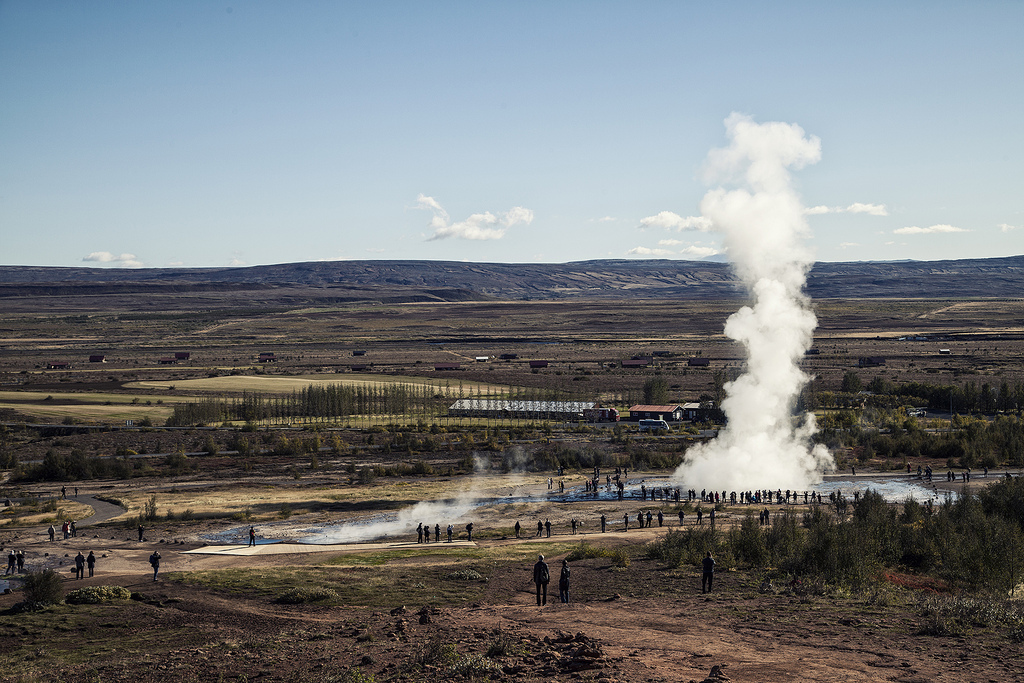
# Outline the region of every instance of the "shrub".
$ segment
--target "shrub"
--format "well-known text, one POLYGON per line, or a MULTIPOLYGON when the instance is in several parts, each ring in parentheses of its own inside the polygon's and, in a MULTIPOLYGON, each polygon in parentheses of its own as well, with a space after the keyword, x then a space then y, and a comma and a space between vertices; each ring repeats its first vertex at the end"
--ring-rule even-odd
POLYGON ((86 587, 69 592, 65 597, 65 602, 72 604, 96 604, 121 600, 129 600, 131 597, 131 591, 119 586, 103 585, 101 586, 92 586, 86 587))
POLYGON ((337 592, 332 589, 317 587, 312 588, 293 588, 289 589, 276 599, 276 602, 283 604, 304 604, 313 603, 336 602, 340 601, 340 597, 337 592))
POLYGON ((470 569, 462 569, 447 574, 442 577, 446 580, 479 581, 483 579, 483 576, 477 571, 470 569))
POLYGON ((62 580, 59 574, 51 569, 45 569, 39 572, 30 573, 24 580, 23 589, 25 596, 25 602, 34 607, 40 607, 62 603, 62 580))

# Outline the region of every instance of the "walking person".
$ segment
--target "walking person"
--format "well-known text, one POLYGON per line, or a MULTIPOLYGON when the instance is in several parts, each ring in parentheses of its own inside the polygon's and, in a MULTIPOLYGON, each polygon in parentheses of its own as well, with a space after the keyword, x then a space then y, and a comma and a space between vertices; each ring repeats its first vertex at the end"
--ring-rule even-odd
POLYGON ((89 577, 93 577, 96 562, 96 558, 93 551, 90 552, 86 559, 86 563, 88 568, 89 577))
POLYGON ((144 540, 144 530, 145 532, 144 526, 140 524, 138 527, 138 541, 141 542, 144 540))
POLYGON ((25 556, 25 552, 22 550, 18 550, 16 559, 17 565, 17 570, 19 574, 24 572, 25 556))
POLYGON ((160 566, 161 555, 158 551, 154 551, 149 558, 149 562, 153 570, 153 580, 155 583, 158 579, 158 574, 160 566))
POLYGON ((521 526, 520 522, 517 520, 514 527, 515 536, 516 540, 520 538, 521 526))
POLYGON ((9 574, 14 574, 16 571, 17 556, 15 550, 11 549, 8 556, 8 562, 7 567, 5 572, 5 576, 9 574))
POLYGON ((472 539, 473 523, 471 522, 466 525, 466 529, 469 543, 470 542, 472 542, 472 539))
POLYGON ((714 578, 714 574, 715 562, 710 551, 708 551, 705 558, 702 561, 702 593, 711 592, 714 578))
POLYGON ((544 555, 539 555, 539 560, 534 566, 534 581, 536 588, 536 597, 538 606, 546 605, 547 586, 550 580, 550 575, 548 566, 544 560, 544 555))
POLYGON ((86 561, 85 557, 80 550, 75 558, 75 565, 76 579, 83 579, 86 561))
POLYGON ((563 558, 559 581, 559 594, 560 602, 564 604, 568 604, 569 600, 570 569, 567 560, 563 558))

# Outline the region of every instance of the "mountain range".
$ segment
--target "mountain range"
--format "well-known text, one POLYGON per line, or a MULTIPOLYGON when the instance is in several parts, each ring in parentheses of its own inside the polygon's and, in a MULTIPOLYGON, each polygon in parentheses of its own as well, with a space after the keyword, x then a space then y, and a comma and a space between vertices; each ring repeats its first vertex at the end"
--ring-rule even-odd
MULTIPOLYGON (((95 295, 164 294, 183 292, 262 293, 258 298, 265 301, 277 289, 309 301, 341 302, 365 300, 398 301, 535 300, 578 298, 624 298, 724 299, 746 296, 728 263, 666 260, 598 260, 564 263, 479 263, 444 261, 411 261, 365 260, 361 261, 325 261, 228 268, 152 268, 130 269, 27 266, 0 266, 0 301, 14 297, 71 297, 95 295)), ((808 275, 806 291, 812 298, 1020 298, 1024 292, 1024 255, 1001 258, 930 261, 854 262, 816 263, 808 275)))

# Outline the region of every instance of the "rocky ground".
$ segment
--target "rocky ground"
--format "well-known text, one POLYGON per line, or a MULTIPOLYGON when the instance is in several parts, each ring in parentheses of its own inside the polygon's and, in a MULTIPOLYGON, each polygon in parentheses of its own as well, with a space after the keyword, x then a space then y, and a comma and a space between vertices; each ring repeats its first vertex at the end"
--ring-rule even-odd
MULTIPOLYGON (((601 534, 585 528, 591 543, 629 547, 634 561, 620 568, 605 557, 574 561, 571 603, 558 605, 555 597, 544 607, 536 606, 529 562, 494 558, 472 601, 426 599, 420 604, 394 604, 385 599, 363 606, 285 605, 270 596, 242 589, 228 592, 195 587, 184 580, 192 573, 217 569, 246 569, 263 573, 294 566, 321 567, 333 556, 366 552, 368 546, 339 546, 324 552, 292 552, 288 546, 261 546, 241 554, 196 554, 202 536, 227 527, 224 521, 157 530, 141 543, 125 528, 104 526, 102 513, 75 538, 48 544, 40 528, 5 533, 4 543, 28 549, 33 567, 50 566, 61 572, 67 590, 89 585, 120 585, 133 592, 133 600, 111 605, 65 605, 39 613, 17 612, 18 592, 0 596, 0 679, 15 681, 95 680, 100 681, 436 681, 446 680, 571 681, 903 681, 1014 681, 1024 676, 1022 645, 1013 633, 995 623, 959 623, 936 614, 933 588, 907 589, 888 584, 866 595, 848 595, 808 587, 771 586, 753 572, 719 572, 714 593, 701 595, 697 568, 669 569, 645 557, 642 546, 666 531, 658 528, 601 534), (74 553, 91 549, 99 556, 96 576, 77 581, 70 574, 74 553), (154 582, 145 558, 159 548, 166 575, 154 582)), ((449 571, 443 555, 467 544, 437 544, 437 557, 406 557, 369 571, 390 572, 396 581, 412 581, 417 572, 449 571)), ((580 503, 576 508, 540 501, 533 512, 592 518, 605 502, 580 503)), ((547 543, 546 539, 490 537, 475 541, 480 548, 496 550, 515 544, 547 543)), ((292 519, 270 528, 284 537, 307 526, 310 520, 292 519)), ((500 506, 481 517, 483 529, 502 517, 500 506)), ((556 569, 564 553, 547 558, 556 569)), ((560 533, 555 540, 577 540, 560 533)))

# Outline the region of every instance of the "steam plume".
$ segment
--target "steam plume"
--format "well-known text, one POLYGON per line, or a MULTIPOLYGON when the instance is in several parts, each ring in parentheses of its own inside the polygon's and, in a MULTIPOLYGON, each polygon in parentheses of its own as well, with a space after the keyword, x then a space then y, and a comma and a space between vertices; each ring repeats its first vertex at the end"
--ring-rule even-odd
POLYGON ((808 234, 805 211, 792 185, 790 171, 820 160, 820 139, 807 135, 798 125, 775 122, 758 124, 746 116, 734 113, 725 120, 730 145, 709 152, 706 169, 709 180, 734 184, 735 190, 719 187, 708 192, 700 203, 701 212, 721 234, 735 271, 753 300, 727 319, 725 335, 743 344, 748 357, 745 373, 725 386, 727 396, 721 404, 729 422, 715 440, 690 450, 674 477, 687 485, 716 490, 741 490, 771 488, 804 488, 819 480, 823 470, 833 468, 832 458, 823 446, 810 447, 810 437, 816 430, 813 413, 794 418, 795 399, 809 378, 797 364, 812 342, 816 319, 802 290, 813 259, 801 239, 808 234))

